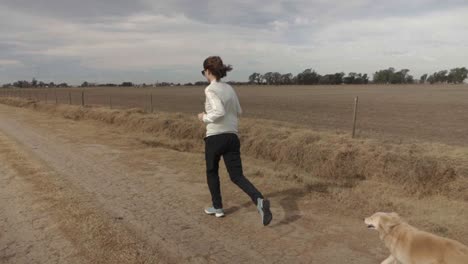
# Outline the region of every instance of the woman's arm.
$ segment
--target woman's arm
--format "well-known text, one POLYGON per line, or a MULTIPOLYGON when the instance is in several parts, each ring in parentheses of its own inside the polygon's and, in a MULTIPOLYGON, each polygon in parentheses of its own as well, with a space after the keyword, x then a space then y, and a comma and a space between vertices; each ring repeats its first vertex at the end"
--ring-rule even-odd
POLYGON ((223 105, 221 101, 217 95, 212 91, 206 91, 205 94, 208 101, 211 107, 203 117, 203 122, 208 123, 212 123, 214 122, 225 115, 225 110, 223 105))

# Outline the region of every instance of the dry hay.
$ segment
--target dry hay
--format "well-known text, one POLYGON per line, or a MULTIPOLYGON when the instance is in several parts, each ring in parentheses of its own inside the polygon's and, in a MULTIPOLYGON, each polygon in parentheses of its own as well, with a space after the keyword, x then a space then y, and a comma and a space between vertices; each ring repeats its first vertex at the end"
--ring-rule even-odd
MULTIPOLYGON (((319 180, 320 189, 337 187, 344 188, 351 188, 366 180, 386 182, 399 186, 405 194, 420 197, 437 194, 457 199, 468 199, 465 191, 467 187, 466 177, 462 177, 465 170, 460 161, 455 161, 435 147, 419 144, 394 144, 370 140, 352 139, 347 135, 313 131, 309 129, 282 122, 243 118, 240 123, 242 152, 249 156, 274 162, 278 166, 292 167, 292 171, 301 170, 300 174, 292 173, 283 178, 304 184, 306 188, 315 189, 319 180)), ((0 102, 8 105, 32 108, 46 112, 54 113, 73 120, 98 120, 131 131, 144 133, 148 135, 140 141, 148 146, 169 148, 180 151, 203 152, 204 125, 199 122, 195 116, 177 113, 159 113, 149 114, 140 109, 114 110, 105 108, 47 104, 21 99, 1 98, 0 102)))

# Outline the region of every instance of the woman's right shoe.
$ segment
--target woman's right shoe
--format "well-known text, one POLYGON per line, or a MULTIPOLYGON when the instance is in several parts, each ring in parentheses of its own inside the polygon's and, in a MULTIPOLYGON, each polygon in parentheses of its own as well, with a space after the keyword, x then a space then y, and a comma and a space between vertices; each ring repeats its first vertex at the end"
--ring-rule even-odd
POLYGON ((211 215, 215 215, 217 217, 223 217, 224 215, 224 210, 222 208, 218 209, 217 209, 213 207, 207 207, 209 208, 205 208, 205 210, 204 210, 206 214, 211 215))

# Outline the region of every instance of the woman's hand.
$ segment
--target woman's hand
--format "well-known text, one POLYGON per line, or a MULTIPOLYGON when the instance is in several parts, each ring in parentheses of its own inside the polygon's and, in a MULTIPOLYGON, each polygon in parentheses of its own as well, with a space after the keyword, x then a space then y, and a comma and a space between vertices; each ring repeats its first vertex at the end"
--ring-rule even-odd
POLYGON ((204 113, 199 113, 198 115, 198 119, 203 122, 203 119, 204 113))

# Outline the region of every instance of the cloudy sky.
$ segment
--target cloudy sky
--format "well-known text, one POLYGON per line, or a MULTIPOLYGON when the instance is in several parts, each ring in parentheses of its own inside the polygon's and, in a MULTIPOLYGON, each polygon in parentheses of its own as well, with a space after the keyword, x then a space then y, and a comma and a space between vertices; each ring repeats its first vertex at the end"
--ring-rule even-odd
POLYGON ((295 74, 307 68, 312 68, 322 74, 343 71, 347 73, 351 71, 372 74, 376 70, 390 67, 411 69, 411 73, 418 78, 422 73, 468 65, 468 2, 464 0, 395 0, 391 1, 369 0, 294 0, 287 1, 232 0, 133 0, 0 0, 0 84, 22 79, 30 80, 34 77, 46 81, 64 81, 74 84, 79 84, 84 81, 99 82, 113 82, 132 81, 137 83, 163 81, 185 82, 201 80, 202 61, 209 55, 220 55, 226 63, 233 65, 234 70, 226 79, 244 81, 253 72, 275 71, 295 74))

